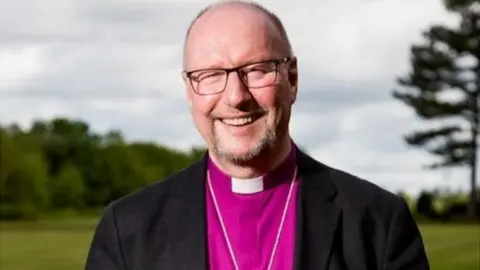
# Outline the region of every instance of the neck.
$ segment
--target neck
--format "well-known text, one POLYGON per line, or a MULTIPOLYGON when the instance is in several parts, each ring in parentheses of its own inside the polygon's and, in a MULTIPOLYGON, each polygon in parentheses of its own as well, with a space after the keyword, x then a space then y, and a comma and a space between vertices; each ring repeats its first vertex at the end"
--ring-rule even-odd
POLYGON ((281 164, 287 157, 291 151, 292 145, 290 137, 286 136, 285 140, 282 140, 280 144, 270 148, 257 157, 256 157, 247 163, 240 166, 231 162, 228 162, 220 159, 216 156, 212 154, 210 157, 220 169, 232 177, 239 179, 249 179, 257 177, 264 175, 273 170, 281 164))

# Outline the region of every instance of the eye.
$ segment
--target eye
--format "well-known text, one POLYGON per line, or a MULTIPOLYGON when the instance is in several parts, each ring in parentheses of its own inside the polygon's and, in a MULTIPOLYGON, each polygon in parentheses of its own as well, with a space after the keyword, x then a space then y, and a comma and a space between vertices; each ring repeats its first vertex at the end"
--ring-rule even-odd
POLYGON ((191 79, 197 82, 199 82, 205 80, 214 80, 220 78, 224 75, 224 72, 222 71, 215 70, 212 70, 208 71, 202 71, 196 72, 191 74, 191 79))
POLYGON ((245 75, 252 79, 256 78, 260 78, 271 72, 275 70, 275 66, 273 63, 269 62, 267 63, 256 64, 253 66, 247 67, 244 71, 245 75))

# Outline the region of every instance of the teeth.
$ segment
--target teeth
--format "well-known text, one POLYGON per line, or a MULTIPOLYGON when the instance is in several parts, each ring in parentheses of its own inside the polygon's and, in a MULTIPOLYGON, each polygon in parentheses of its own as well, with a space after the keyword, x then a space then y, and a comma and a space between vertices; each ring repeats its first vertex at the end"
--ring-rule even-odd
POLYGON ((248 124, 252 122, 253 122, 253 117, 244 117, 242 118, 238 118, 222 119, 222 122, 228 125, 236 126, 240 126, 248 124))

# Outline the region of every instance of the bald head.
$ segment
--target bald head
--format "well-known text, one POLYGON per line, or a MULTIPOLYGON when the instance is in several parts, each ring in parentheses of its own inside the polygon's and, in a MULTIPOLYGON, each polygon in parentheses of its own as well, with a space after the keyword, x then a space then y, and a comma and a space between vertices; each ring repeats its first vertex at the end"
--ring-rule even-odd
POLYGON ((274 14, 259 4, 251 2, 235 0, 221 2, 210 5, 200 11, 191 23, 187 31, 184 48, 184 65, 185 69, 188 56, 188 48, 196 41, 190 37, 199 35, 204 36, 217 33, 229 31, 234 36, 240 25, 249 25, 261 32, 269 39, 273 49, 280 51, 283 56, 293 56, 293 52, 285 29, 279 18, 274 14))

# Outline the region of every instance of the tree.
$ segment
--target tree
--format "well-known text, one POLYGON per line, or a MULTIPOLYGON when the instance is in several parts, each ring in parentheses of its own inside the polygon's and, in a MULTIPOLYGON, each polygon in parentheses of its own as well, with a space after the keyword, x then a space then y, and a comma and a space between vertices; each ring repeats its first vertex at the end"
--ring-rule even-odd
POLYGON ((65 164, 60 170, 56 177, 52 178, 49 183, 49 187, 51 199, 51 207, 59 209, 66 208, 70 208, 79 209, 84 206, 84 201, 83 199, 85 191, 84 182, 82 176, 78 167, 72 164, 65 164))
POLYGON ((415 131, 405 137, 406 142, 413 147, 423 148, 440 159, 427 167, 431 169, 467 166, 470 171, 470 183, 471 189, 468 212, 471 217, 475 216, 476 188, 479 125, 480 53, 480 3, 476 0, 444 0, 445 8, 451 12, 458 15, 460 19, 459 25, 454 28, 441 25, 434 25, 422 34, 426 43, 411 45, 411 70, 409 74, 398 79, 398 84, 405 89, 393 91, 393 96, 414 110, 419 118, 431 123, 440 122, 437 126, 415 131))
POLYGON ((5 219, 34 219, 38 218, 39 214, 48 207, 49 199, 47 165, 41 154, 40 149, 34 149, 30 146, 26 147, 20 143, 26 138, 20 137, 15 138, 0 128, 0 218, 5 219))

